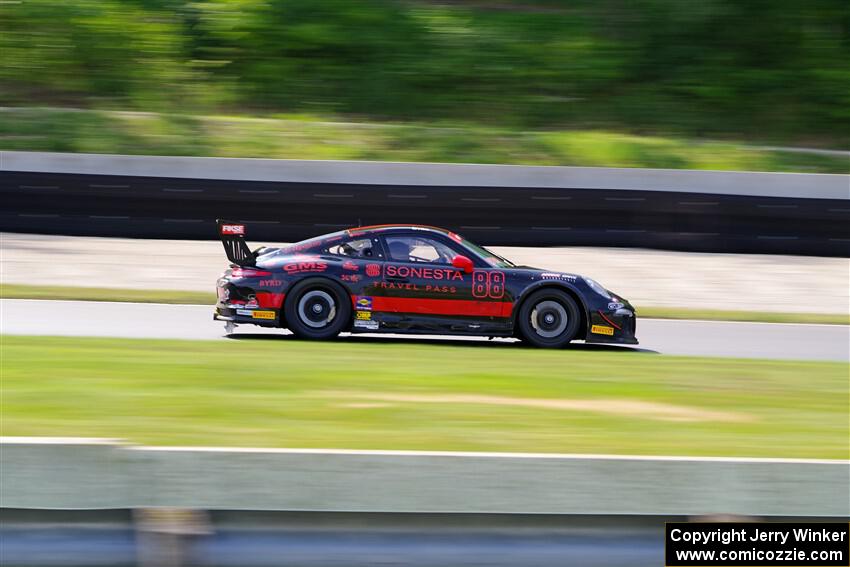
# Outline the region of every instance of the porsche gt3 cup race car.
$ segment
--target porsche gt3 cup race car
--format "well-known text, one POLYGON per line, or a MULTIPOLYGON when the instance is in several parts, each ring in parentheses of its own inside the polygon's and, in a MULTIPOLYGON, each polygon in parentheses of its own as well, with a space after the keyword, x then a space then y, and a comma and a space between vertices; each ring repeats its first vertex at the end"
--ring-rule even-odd
POLYGON ((576 339, 599 343, 637 344, 635 310, 626 300, 587 277, 516 265, 446 229, 411 225, 385 225, 354 228, 316 237, 281 248, 261 247, 253 251, 247 246, 245 224, 218 220, 218 231, 231 265, 217 281, 218 298, 214 319, 225 321, 230 331, 236 323, 285 328, 304 339, 329 339, 342 332, 376 332, 516 337, 538 347, 561 347, 576 339))

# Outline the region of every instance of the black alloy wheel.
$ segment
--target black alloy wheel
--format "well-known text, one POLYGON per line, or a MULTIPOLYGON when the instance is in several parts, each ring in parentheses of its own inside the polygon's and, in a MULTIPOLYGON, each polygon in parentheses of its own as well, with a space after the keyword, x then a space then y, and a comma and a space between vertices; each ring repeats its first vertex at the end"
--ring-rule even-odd
POLYGON ((537 291, 531 294, 523 303, 518 314, 517 322, 521 338, 534 346, 546 348, 559 348, 566 345, 575 338, 578 333, 581 321, 579 308, 575 300, 565 291, 550 288, 537 291))
POLYGON ((284 313, 287 327, 299 338, 319 340, 333 338, 346 328, 351 322, 351 301, 347 293, 338 283, 322 278, 310 278, 297 283, 287 295, 284 307, 284 313))

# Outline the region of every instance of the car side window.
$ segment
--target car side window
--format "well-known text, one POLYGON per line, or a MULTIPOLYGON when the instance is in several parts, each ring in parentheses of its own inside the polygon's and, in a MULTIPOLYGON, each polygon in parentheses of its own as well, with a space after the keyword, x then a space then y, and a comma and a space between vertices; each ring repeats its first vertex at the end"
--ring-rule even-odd
POLYGON ((368 238, 351 240, 330 246, 327 251, 331 254, 349 257, 353 258, 374 259, 379 256, 374 242, 368 238))
POLYGON ((413 263, 423 263, 450 264, 457 252, 447 245, 436 240, 427 237, 402 235, 403 236, 389 236, 385 238, 390 259, 398 262, 413 263))

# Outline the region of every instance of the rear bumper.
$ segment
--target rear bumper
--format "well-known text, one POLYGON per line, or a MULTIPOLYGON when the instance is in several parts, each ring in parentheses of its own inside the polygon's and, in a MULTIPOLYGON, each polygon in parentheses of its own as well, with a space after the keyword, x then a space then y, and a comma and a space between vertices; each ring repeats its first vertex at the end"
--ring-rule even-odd
POLYGON ((251 324, 266 327, 279 327, 279 310, 267 308, 262 308, 244 309, 237 307, 218 305, 213 313, 213 320, 218 321, 232 322, 238 324, 251 324))

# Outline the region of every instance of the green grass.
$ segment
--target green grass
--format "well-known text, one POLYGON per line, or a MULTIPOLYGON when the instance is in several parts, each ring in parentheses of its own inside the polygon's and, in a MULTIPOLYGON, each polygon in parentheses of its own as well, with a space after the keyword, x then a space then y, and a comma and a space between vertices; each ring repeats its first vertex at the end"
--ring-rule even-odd
MULTIPOLYGON (((59 286, 35 286, 15 284, 1 284, 0 289, 0 298, 19 299, 40 299, 127 302, 212 305, 216 302, 214 293, 194 291, 170 291, 166 290, 95 288, 59 286)), ((741 321, 780 323, 850 324, 850 316, 842 314, 761 312, 747 311, 733 311, 639 306, 638 313, 640 317, 670 319, 691 319, 741 321)))
POLYGON ((291 339, 212 341, 182 341, 2 336, 2 398, 0 408, 3 436, 85 436, 119 438, 143 444, 273 447, 602 453, 824 458, 848 458, 848 365, 843 363, 771 361, 670 357, 638 352, 545 351, 488 343, 471 346, 375 343, 365 340, 324 343, 301 342, 291 339), (597 403, 597 410, 536 407, 540 403, 597 403), (633 404, 662 404, 636 412, 633 404), (488 396, 457 399, 449 396, 488 396))
POLYGON ((0 110, 0 149, 13 150, 198 156, 471 163, 588 166, 837 173, 850 173, 850 161, 845 157, 815 155, 797 152, 760 149, 730 142, 712 142, 594 130, 526 130, 458 123, 433 124, 365 122, 351 123, 332 116, 306 115, 278 115, 272 118, 208 116, 46 108, 9 108, 0 110))
POLYGON ((150 303, 185 304, 213 305, 216 301, 216 294, 209 292, 170 290, 136 289, 120 289, 61 286, 38 286, 2 283, 0 287, 0 298, 15 299, 37 299, 93 301, 150 303))
POLYGON ((846 325, 850 324, 850 315, 838 313, 831 314, 819 313, 797 313, 721 310, 657 307, 639 307, 638 312, 639 317, 665 319, 684 319, 749 322, 778 323, 827 324, 846 325))

